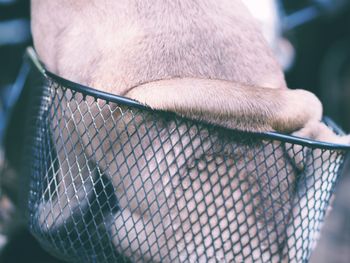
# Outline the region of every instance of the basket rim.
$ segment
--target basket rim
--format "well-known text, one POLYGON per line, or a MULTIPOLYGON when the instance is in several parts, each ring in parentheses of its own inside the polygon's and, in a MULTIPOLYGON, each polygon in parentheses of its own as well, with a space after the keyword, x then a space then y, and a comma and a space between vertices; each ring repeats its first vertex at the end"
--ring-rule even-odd
MULTIPOLYGON (((38 59, 36 53, 32 48, 27 48, 26 57, 30 59, 31 64, 40 72, 45 79, 50 79, 54 82, 62 86, 82 94, 86 96, 90 96, 110 102, 120 104, 131 107, 152 112, 176 114, 174 112, 170 112, 152 109, 152 108, 146 105, 142 104, 135 100, 122 96, 103 91, 68 80, 47 70, 38 59)), ((312 148, 318 148, 328 150, 337 150, 350 151, 350 145, 332 143, 314 140, 300 137, 288 134, 284 134, 277 132, 258 132, 244 131, 236 129, 232 129, 203 122, 207 125, 216 126, 236 133, 247 134, 260 139, 272 139, 288 143, 297 144, 312 148)), ((344 132, 338 127, 331 127, 342 133, 344 132)), ((333 125, 336 124, 332 121, 328 121, 333 125)))

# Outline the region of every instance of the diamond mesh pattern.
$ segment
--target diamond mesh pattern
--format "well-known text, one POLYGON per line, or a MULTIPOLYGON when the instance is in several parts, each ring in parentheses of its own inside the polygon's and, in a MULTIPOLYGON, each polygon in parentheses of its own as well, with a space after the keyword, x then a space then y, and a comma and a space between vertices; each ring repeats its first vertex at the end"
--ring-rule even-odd
POLYGON ((46 85, 33 89, 26 149, 26 164, 25 174, 30 176, 28 203, 28 213, 30 229, 45 249, 63 259, 75 262, 271 262, 303 262, 308 260, 315 244, 345 153, 344 149, 321 147, 317 144, 305 146, 298 143, 286 142, 271 135, 246 133, 224 129, 185 119, 172 114, 134 107, 97 98, 60 85, 51 79, 47 79, 46 85))

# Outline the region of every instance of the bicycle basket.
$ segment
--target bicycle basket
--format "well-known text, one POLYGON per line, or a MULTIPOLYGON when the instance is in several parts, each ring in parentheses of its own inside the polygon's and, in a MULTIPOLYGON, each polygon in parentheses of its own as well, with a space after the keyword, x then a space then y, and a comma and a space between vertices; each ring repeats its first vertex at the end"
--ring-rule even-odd
POLYGON ((27 213, 30 230, 45 249, 64 260, 78 262, 141 262, 145 261, 166 262, 278 262, 282 261, 299 262, 308 260, 314 246, 345 156, 350 147, 313 141, 275 133, 250 133, 226 129, 180 117, 172 113, 152 110, 131 100, 102 92, 70 82, 34 66, 30 78, 41 79, 35 83, 29 80, 31 93, 24 160, 23 178, 28 178, 27 213))

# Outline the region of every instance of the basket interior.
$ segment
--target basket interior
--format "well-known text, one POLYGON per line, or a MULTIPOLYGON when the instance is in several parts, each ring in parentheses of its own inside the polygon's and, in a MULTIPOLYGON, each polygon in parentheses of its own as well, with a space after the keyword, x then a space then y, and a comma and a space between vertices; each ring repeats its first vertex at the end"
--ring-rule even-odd
POLYGON ((75 262, 135 262, 151 261, 160 262, 214 262, 218 261, 255 262, 305 261, 309 258, 320 230, 346 152, 344 148, 300 140, 292 137, 269 134, 257 134, 230 130, 182 118, 172 113, 160 112, 132 104, 72 88, 53 78, 39 74, 43 81, 31 86, 32 94, 27 130, 24 177, 29 178, 28 205, 28 218, 31 231, 46 249, 60 258, 75 262))

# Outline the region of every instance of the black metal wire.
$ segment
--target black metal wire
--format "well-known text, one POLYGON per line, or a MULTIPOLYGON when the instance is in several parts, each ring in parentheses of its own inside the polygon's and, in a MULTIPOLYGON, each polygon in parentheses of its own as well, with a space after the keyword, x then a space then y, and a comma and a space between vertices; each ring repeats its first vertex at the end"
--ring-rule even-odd
POLYGON ((24 177, 30 177, 28 193, 28 220, 31 231, 43 246, 53 254, 68 261, 81 262, 277 262, 283 261, 304 262, 308 260, 315 244, 346 154, 350 146, 329 144, 275 133, 250 133, 230 130, 183 118, 172 113, 156 111, 128 99, 105 93, 67 81, 47 71, 42 77, 46 84, 31 87, 32 101, 28 116, 24 177))
MULTIPOLYGON (((107 102, 113 102, 119 104, 136 108, 147 111, 154 111, 153 109, 134 100, 121 96, 102 91, 70 81, 59 76, 51 72, 46 70, 45 72, 52 80, 58 84, 80 93, 86 96, 90 96, 104 100, 107 102)), ((350 150, 350 145, 341 145, 332 143, 317 141, 311 139, 303 138, 287 134, 283 134, 275 132, 250 132, 244 131, 243 133, 248 133, 252 136, 256 136, 262 138, 272 138, 280 140, 284 142, 295 143, 305 146, 316 147, 320 147, 326 149, 335 149, 350 150)), ((336 132, 344 134, 344 132, 329 118, 325 116, 325 121, 334 127, 336 132)), ((162 112, 168 114, 173 114, 172 112, 158 111, 156 112, 162 112)), ((235 132, 240 132, 242 131, 235 130, 235 132)))

